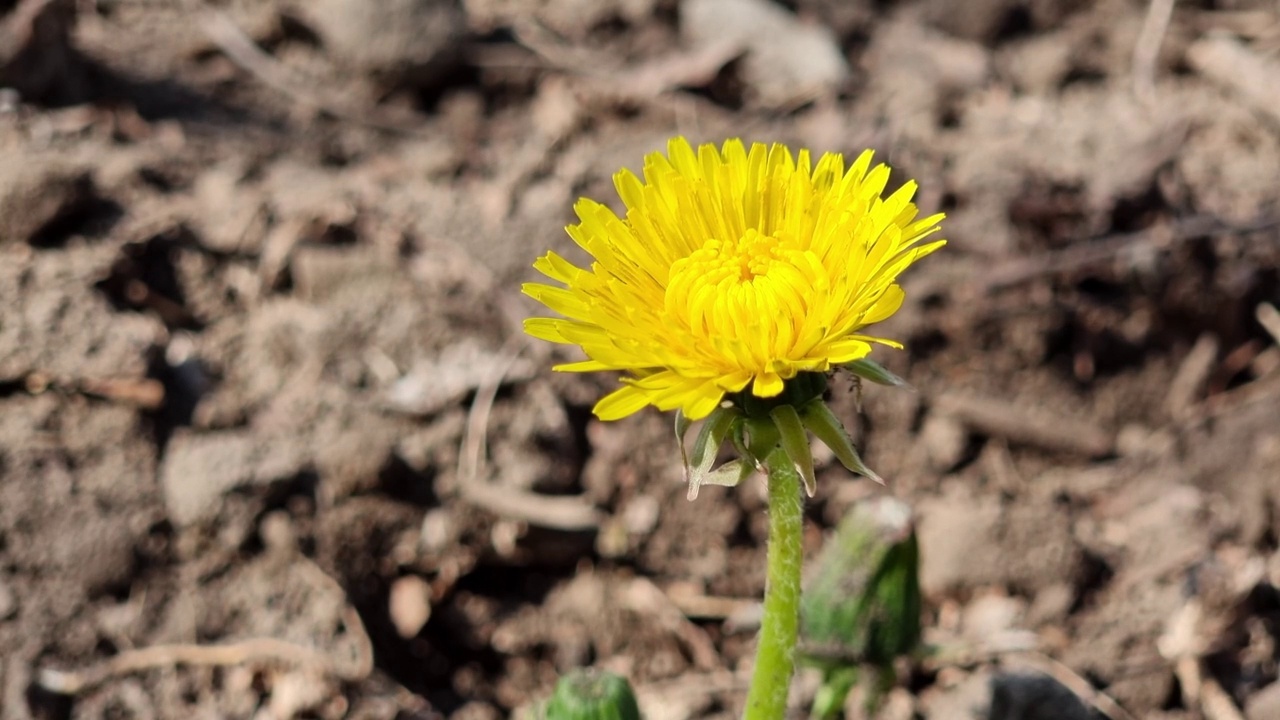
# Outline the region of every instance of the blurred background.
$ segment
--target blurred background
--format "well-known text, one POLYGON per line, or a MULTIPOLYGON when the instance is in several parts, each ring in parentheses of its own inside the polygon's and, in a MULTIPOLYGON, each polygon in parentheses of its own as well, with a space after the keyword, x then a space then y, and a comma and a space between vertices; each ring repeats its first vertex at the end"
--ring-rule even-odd
MULTIPOLYGON (((518 322, 538 309, 518 293, 535 257, 552 248, 582 260, 562 230, 579 195, 617 204, 610 177, 680 132, 695 142, 737 137, 855 155, 868 146, 895 168, 892 185, 916 178, 923 211, 945 210, 948 246, 906 277, 907 306, 882 329, 908 347, 875 355, 917 391, 865 387, 860 414, 850 381, 834 382, 833 403, 888 488, 852 477, 826 455, 807 515, 807 550, 814 558, 849 507, 887 491, 915 512, 927 653, 903 665, 881 718, 1273 719, 1280 716, 1280 312, 1280 7, 1271 0, 423 0, 0 0, 0 718, 502 718, 549 693, 559 673, 588 664, 628 675, 650 719, 734 718, 744 691, 763 585, 766 520, 761 482, 686 497, 669 418, 652 411, 605 425, 588 412, 614 378, 553 375, 548 367, 575 354, 524 340, 518 322)), ((818 687, 808 670, 793 695, 799 718, 818 687)))

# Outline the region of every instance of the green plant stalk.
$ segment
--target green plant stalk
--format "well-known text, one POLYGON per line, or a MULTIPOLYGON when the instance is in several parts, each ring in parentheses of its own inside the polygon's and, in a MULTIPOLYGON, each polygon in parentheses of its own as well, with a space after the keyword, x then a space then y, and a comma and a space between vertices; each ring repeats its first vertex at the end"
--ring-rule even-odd
POLYGON ((803 502, 801 494, 801 478, 784 450, 776 448, 767 455, 769 532, 767 550, 767 573, 762 622, 755 664, 744 715, 745 720, 783 720, 786 716, 787 699, 795 665, 795 652, 798 634, 803 548, 803 502))

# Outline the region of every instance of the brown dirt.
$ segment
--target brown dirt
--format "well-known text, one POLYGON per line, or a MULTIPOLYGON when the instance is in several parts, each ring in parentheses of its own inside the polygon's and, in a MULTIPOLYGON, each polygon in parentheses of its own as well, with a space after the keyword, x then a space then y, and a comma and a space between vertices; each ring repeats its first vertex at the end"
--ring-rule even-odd
MULTIPOLYGON (((1133 57, 1148 6, 1116 0, 952 3, 815 0, 393 1, 375 16, 360 0, 183 2, 12 0, 0 3, 0 666, 0 718, 335 717, 504 717, 548 692, 558 672, 590 663, 630 674, 652 718, 734 717, 752 647, 753 603, 763 590, 764 499, 758 482, 686 500, 667 418, 651 413, 603 426, 588 411, 611 379, 551 375, 549 365, 569 353, 521 342, 518 321, 536 309, 517 290, 542 251, 576 252, 562 230, 576 196, 610 197, 610 174, 680 132, 699 142, 737 135, 852 153, 870 145, 921 186, 921 206, 947 210, 950 247, 911 274, 908 306, 884 328, 908 348, 881 358, 920 391, 867 390, 861 416, 839 382, 833 403, 857 427, 866 458, 919 513, 929 641, 964 653, 921 662, 892 696, 886 717, 982 717, 993 672, 1047 667, 1108 717, 1187 718, 1215 718, 1215 698, 1258 718, 1273 716, 1280 656, 1280 343, 1258 318, 1280 302, 1280 94, 1275 85, 1225 87, 1197 48, 1221 35, 1280 76, 1274 2, 1179 3, 1157 53, 1152 91, 1135 91, 1133 57), (214 666, 164 658, 142 669, 111 666, 129 652, 268 639, 290 643, 284 655, 251 651, 214 666), (497 376, 502 376, 479 449, 467 428, 497 376)), ((807 516, 809 552, 855 500, 879 491, 826 461, 807 516)), ((1002 708, 1030 705, 1002 679, 1002 708)), ((815 689, 803 676, 797 702, 815 689)))

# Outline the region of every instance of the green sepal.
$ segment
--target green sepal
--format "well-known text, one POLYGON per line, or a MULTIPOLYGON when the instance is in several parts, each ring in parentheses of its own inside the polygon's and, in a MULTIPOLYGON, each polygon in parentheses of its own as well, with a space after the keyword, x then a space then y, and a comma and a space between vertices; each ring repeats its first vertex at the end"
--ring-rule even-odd
POLYGON ((640 720, 641 716, 633 690, 626 679, 613 673, 589 670, 574 670, 559 680, 551 697, 541 709, 540 716, 543 720, 640 720))
POLYGON ((691 481, 689 489, 688 500, 695 500, 700 485, 713 485, 727 487, 735 487, 753 472, 755 468, 741 458, 736 458, 723 464, 717 468, 702 476, 696 484, 691 481))
POLYGON ((756 470, 763 471, 763 467, 759 459, 755 458, 748 447, 746 435, 746 422, 737 422, 732 426, 730 434, 730 440, 735 450, 742 459, 752 465, 756 470))
POLYGON ((888 370, 875 361, 868 358, 865 358, 842 364, 842 368, 858 377, 880 385, 915 390, 907 381, 888 370))
POLYGON ((685 416, 681 409, 676 409, 674 413, 674 429, 682 461, 682 467, 687 469, 689 465, 689 460, 687 451, 685 447, 685 438, 692 425, 692 421, 685 416))
POLYGON ((781 405, 771 409, 770 414, 779 435, 781 447, 802 477, 808 498, 816 495, 816 482, 813 459, 806 430, 796 409, 790 405, 781 405))
POLYGON ((755 417, 748 415, 743 421, 745 435, 744 442, 747 458, 752 461, 755 466, 763 471, 765 467, 765 462, 768 457, 779 444, 780 440, 779 432, 775 423, 771 416, 755 417))
POLYGON ((840 461, 848 470, 865 476, 883 485, 885 481, 863 462, 854 445, 851 438, 839 420, 821 399, 809 402, 800 409, 800 417, 804 426, 829 447, 840 461))
MULTIPOLYGON (((735 424, 741 417, 741 412, 731 407, 719 407, 708 416, 699 433, 692 451, 692 457, 686 457, 684 467, 686 479, 689 486, 688 499, 695 500, 703 484, 734 486, 740 481, 742 475, 737 467, 725 472, 711 471, 721 446, 735 424)), ((679 432, 681 420, 677 419, 677 429, 679 432)))

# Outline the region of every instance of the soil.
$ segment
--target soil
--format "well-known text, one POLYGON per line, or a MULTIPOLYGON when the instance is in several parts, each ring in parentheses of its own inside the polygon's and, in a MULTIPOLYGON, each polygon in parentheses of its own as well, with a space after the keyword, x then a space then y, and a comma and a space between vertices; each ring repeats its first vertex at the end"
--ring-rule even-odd
MULTIPOLYGON (((650 718, 735 718, 743 701, 764 578, 765 499, 758 480, 687 499, 668 419, 653 411, 604 425, 589 410, 614 379, 551 373, 571 352, 524 340, 519 320, 539 310, 518 292, 547 248, 582 259, 562 230, 579 195, 614 202, 610 176, 680 132, 698 143, 736 136, 854 154, 869 146, 920 187, 920 206, 945 211, 948 248, 910 272, 907 305, 882 330, 907 346, 877 356, 917 390, 864 387, 860 409, 848 382, 835 381, 831 401, 888 487, 851 477, 826 455, 807 512, 806 547, 811 556, 854 502, 888 491, 915 507, 931 655, 913 661, 881 714, 887 718, 1030 718, 1055 705, 1068 717, 1188 719, 1280 717, 1280 175, 1280 13, 1263 0, 1180 2, 1161 31, 1159 1, 925 0, 475 0, 7 1, 0 15, 0 718, 499 718, 523 711, 569 669, 590 664, 628 674, 650 718)), ((803 672, 792 700, 800 718, 817 685, 803 672)))

